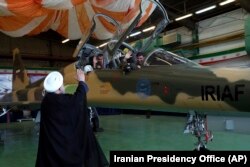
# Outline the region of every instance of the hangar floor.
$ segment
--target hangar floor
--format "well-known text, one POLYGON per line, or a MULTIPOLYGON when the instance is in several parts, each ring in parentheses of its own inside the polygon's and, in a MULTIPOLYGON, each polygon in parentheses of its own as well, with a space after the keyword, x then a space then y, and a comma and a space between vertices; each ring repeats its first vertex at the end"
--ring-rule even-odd
MULTIPOLYGON (((145 115, 137 115, 121 114, 119 115, 108 115, 100 117, 100 123, 102 128, 104 128, 104 132, 98 132, 96 135, 108 159, 109 159, 109 150, 193 150, 196 139, 190 134, 183 134, 183 130, 186 122, 186 117, 176 116, 156 115, 152 115, 150 119, 146 119, 145 115)), ((8 166, 15 167, 23 166, 28 167, 33 167, 36 159, 37 146, 38 142, 38 136, 34 128, 35 124, 34 122, 27 122, 17 123, 19 122, 7 124, 4 123, 0 124, 0 129, 2 133, 2 137, 4 140, 4 144, 0 144, 0 167, 6 167, 8 166)), ((222 131, 214 131, 214 140, 207 145, 210 150, 250 150, 250 134, 245 134, 222 131)))

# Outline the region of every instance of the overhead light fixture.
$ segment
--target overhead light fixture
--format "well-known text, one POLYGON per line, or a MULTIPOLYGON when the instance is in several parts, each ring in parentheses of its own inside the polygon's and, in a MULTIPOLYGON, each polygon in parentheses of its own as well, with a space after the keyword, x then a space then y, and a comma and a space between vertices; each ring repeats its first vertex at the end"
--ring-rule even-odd
POLYGON ((108 44, 108 42, 107 42, 105 43, 104 43, 98 46, 97 48, 100 48, 108 44))
POLYGON ((150 31, 155 29, 155 26, 150 26, 152 27, 149 27, 145 29, 142 30, 142 32, 145 32, 150 31))
POLYGON ((69 41, 71 39, 66 39, 61 42, 64 43, 65 43, 69 41))
POLYGON ((224 1, 218 4, 221 6, 228 4, 235 1, 236 0, 228 0, 224 1))
POLYGON ((213 9, 216 8, 216 5, 215 5, 208 7, 195 12, 196 14, 200 14, 213 9))
POLYGON ((180 20, 185 19, 192 16, 194 14, 190 13, 192 14, 189 14, 176 18, 175 21, 179 21, 180 20))
POLYGON ((130 35, 129 36, 131 37, 141 34, 141 31, 139 31, 134 33, 133 33, 130 35))

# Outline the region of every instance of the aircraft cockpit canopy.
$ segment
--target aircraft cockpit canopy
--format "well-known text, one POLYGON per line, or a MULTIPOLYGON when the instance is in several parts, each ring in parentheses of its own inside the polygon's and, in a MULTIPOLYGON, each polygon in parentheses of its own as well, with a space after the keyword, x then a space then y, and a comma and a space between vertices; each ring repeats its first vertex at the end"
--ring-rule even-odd
POLYGON ((144 62, 144 66, 164 65, 169 65, 169 66, 181 64, 186 64, 188 63, 196 66, 197 65, 195 62, 191 61, 188 59, 177 55, 171 52, 167 51, 163 49, 157 49, 150 53, 149 53, 144 62))
MULTIPOLYGON (((164 7, 157 1, 149 0, 141 1, 141 4, 139 8, 134 8, 129 12, 128 16, 123 21, 119 22, 121 30, 117 29, 114 37, 107 44, 105 50, 106 57, 108 57, 108 62, 113 61, 120 50, 124 47, 124 43, 131 45, 133 49, 129 48, 128 49, 133 51, 133 53, 142 52, 149 48, 149 46, 152 42, 165 28, 169 21, 167 14, 164 7), (150 7, 146 10, 150 10, 149 22, 147 22, 143 16, 143 8, 144 10, 146 5, 150 7), (133 42, 141 35, 144 39, 141 45, 134 45, 133 42), (137 17, 131 17, 135 15, 137 17)), ((115 62, 114 65, 116 67, 118 66, 115 62)))
POLYGON ((76 63, 81 67, 89 61, 84 58, 88 57, 93 57, 94 53, 94 50, 101 53, 104 57, 104 67, 110 66, 113 68, 119 68, 119 62, 115 61, 124 55, 124 47, 133 52, 132 56, 135 56, 137 52, 144 52, 149 46, 152 42, 166 26, 169 22, 167 14, 164 8, 158 1, 150 0, 146 0, 141 3, 139 7, 132 8, 125 19, 117 23, 113 18, 103 14, 96 14, 93 18, 92 25, 88 31, 90 35, 82 38, 77 47, 79 51, 76 50, 74 56, 80 58, 81 62, 76 63), (91 43, 89 40, 91 35, 94 35, 95 30, 98 26, 98 22, 96 22, 96 18, 101 18, 107 21, 111 25, 113 32, 109 35, 114 37, 105 40, 103 39, 99 41, 95 40, 95 43, 90 51, 88 47, 86 47, 87 41, 91 43), (136 46, 131 43, 135 40, 133 34, 137 32, 138 30, 145 38, 141 46, 136 46), (147 18, 151 21, 147 22, 143 16, 145 9, 150 10, 149 14, 151 18, 147 18))

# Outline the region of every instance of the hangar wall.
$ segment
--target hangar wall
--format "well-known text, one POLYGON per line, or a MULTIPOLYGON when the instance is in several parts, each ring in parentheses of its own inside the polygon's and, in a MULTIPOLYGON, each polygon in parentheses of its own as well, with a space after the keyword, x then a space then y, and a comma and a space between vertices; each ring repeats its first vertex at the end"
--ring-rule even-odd
POLYGON ((246 49, 245 36, 244 37, 245 31, 245 26, 246 22, 245 21, 249 15, 245 10, 241 8, 212 18, 199 22, 199 43, 203 43, 199 49, 199 55, 194 56, 189 58, 192 60, 204 65, 222 61, 236 58, 241 57, 247 55, 246 49))
MULTIPOLYGON (((152 42, 151 46, 147 49, 146 53, 150 52, 152 49, 160 47, 174 52, 180 55, 188 58, 197 62, 201 64, 206 64, 213 63, 218 61, 222 61, 239 57, 243 56, 247 54, 246 50, 250 50, 250 45, 247 38, 250 31, 249 26, 249 22, 247 21, 250 16, 244 9, 240 8, 233 11, 226 13, 204 20, 197 23, 197 30, 191 30, 185 27, 182 27, 161 33, 159 38, 152 42)), ((133 42, 134 45, 142 43, 144 39, 133 42)))
POLYGON ((46 40, 33 37, 18 37, 16 38, 10 37, 2 33, 0 33, 0 56, 1 60, 0 62, 0 66, 12 66, 12 50, 15 48, 19 48, 20 52, 23 57, 26 57, 25 61, 25 65, 29 67, 51 67, 49 66, 59 67, 68 63, 59 62, 55 61, 52 64, 51 61, 39 61, 40 58, 42 60, 46 58, 52 60, 58 58, 65 58, 70 56, 68 55, 72 55, 75 48, 71 46, 64 44, 61 43, 57 41, 46 40), (33 58, 35 57, 35 59, 36 57, 35 64, 33 58))
MULTIPOLYGON (((221 37, 223 38, 231 36, 235 34, 245 33, 244 32, 244 28, 245 20, 247 17, 247 12, 242 9, 238 9, 231 12, 230 12, 199 22, 198 26, 199 28, 199 38, 200 42, 208 39, 221 37)), ((245 47, 245 41, 243 38, 241 39, 225 42, 218 44, 204 47, 200 47, 200 55, 217 52, 233 49, 243 47, 245 47)))
POLYGON ((216 62, 230 59, 243 56, 247 54, 246 50, 250 50, 250 49, 247 49, 250 45, 247 38, 250 31, 249 28, 249 23, 247 21, 250 16, 244 9, 240 8, 230 12, 207 19, 197 23, 197 31, 191 30, 185 27, 181 27, 176 29, 165 32, 162 35, 162 37, 167 36, 173 36, 172 34, 180 35, 181 39, 179 43, 175 43, 175 45, 168 44, 164 44, 164 41, 160 43, 157 47, 161 47, 168 50, 175 52, 180 55, 184 56, 201 64, 208 64, 216 62))

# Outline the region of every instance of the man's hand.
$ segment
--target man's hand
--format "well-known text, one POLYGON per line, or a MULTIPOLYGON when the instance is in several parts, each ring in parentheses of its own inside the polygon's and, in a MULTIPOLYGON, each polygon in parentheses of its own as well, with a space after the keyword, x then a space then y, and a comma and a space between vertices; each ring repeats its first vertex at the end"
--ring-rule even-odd
POLYGON ((132 52, 130 51, 125 55, 124 59, 126 60, 132 57, 132 52))
POLYGON ((76 79, 79 81, 81 81, 85 82, 85 76, 84 72, 80 69, 77 69, 76 79))

